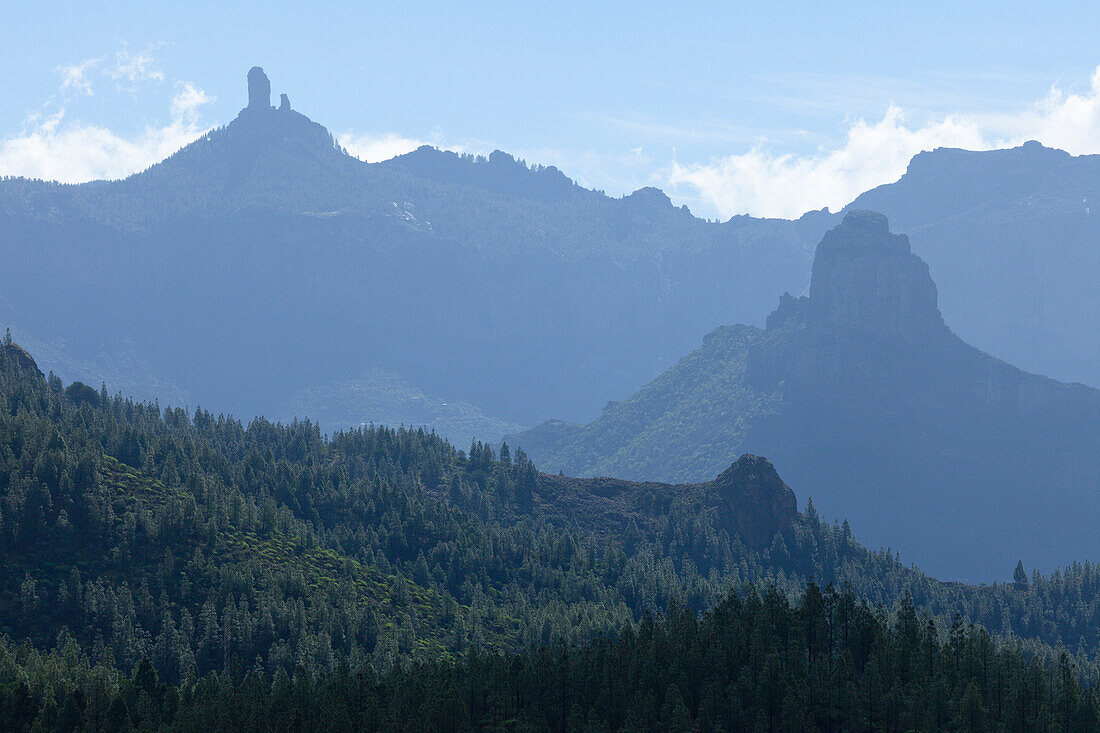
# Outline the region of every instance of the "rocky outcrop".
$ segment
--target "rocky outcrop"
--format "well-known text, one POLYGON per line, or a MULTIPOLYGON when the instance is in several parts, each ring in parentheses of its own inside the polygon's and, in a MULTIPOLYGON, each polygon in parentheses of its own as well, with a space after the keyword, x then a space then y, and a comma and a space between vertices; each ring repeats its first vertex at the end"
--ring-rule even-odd
POLYGON ((798 516, 795 495, 768 460, 754 455, 743 455, 715 478, 707 482, 687 484, 636 482, 606 477, 582 478, 540 473, 537 491, 539 511, 563 515, 571 522, 604 532, 616 527, 624 529, 634 521, 641 525, 668 516, 678 504, 713 513, 716 529, 726 531, 730 537, 758 550, 767 548, 778 534, 786 533, 798 516))
POLYGON ((788 528, 797 515, 797 505, 794 493, 780 477, 771 462, 761 457, 745 454, 708 485, 713 496, 716 500, 721 524, 751 546, 762 546, 770 542, 776 533, 788 528))
MULTIPOLYGON (((692 353, 630 397, 582 428, 536 436, 560 441, 548 448, 521 435, 508 443, 521 447, 545 469, 683 481, 704 481, 741 454, 766 455, 791 485, 833 518, 847 518, 865 543, 896 548, 925 570, 942 577, 986 582, 1007 576, 1018 555, 1029 565, 1050 568, 1096 552, 1095 529, 1100 513, 1100 391, 1023 372, 968 345, 943 323, 927 265, 910 251, 908 238, 891 234, 884 215, 854 210, 819 242, 809 297, 782 296, 764 331, 747 326, 718 328, 692 353)), ((731 531, 760 543, 789 514, 791 505, 768 463, 746 456, 708 485, 708 500, 731 531)))
POLYGON ((904 235, 890 234, 887 218, 877 212, 853 211, 848 213, 840 225, 827 232, 817 248, 811 279, 809 325, 818 334, 892 340, 916 338, 945 331, 944 322, 937 305, 937 291, 926 264, 911 251, 908 238, 904 235))
POLYGON ((247 76, 248 86, 248 108, 253 109, 269 109, 271 106, 271 88, 270 81, 261 67, 256 66, 250 69, 247 76))
MULTIPOLYGON (((294 207, 310 208, 301 203, 306 191, 314 191, 325 186, 325 176, 347 164, 349 159, 325 128, 292 109, 287 94, 280 95, 280 108, 271 107, 271 83, 261 67, 253 67, 247 74, 248 104, 229 125, 210 134, 202 151, 185 150, 176 156, 183 163, 183 155, 197 153, 206 160, 187 161, 202 170, 211 159, 225 171, 202 195, 217 197, 228 193, 237 194, 247 190, 282 191, 278 196, 290 196, 294 207), (272 179, 284 180, 282 171, 295 170, 299 173, 285 180, 293 180, 293 193, 272 185, 272 179)), ((277 199, 276 209, 287 205, 286 199, 277 199)))
POLYGON ((16 367, 24 371, 31 372, 41 378, 43 375, 36 363, 29 353, 18 345, 13 343, 0 344, 0 358, 5 358, 14 363, 16 367))

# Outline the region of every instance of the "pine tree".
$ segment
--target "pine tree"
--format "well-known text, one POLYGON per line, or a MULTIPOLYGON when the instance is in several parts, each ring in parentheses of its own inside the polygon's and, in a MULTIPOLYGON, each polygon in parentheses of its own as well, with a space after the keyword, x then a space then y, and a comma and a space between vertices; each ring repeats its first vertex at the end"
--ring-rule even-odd
POLYGON ((1020 559, 1013 574, 1014 584, 1017 590, 1026 590, 1028 587, 1028 576, 1020 559))

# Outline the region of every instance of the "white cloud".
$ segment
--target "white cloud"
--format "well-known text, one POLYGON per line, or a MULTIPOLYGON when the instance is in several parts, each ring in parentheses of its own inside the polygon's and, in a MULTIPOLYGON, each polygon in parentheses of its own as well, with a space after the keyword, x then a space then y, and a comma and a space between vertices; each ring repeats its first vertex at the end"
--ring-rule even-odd
POLYGON ((177 86, 177 92, 171 100, 171 115, 174 120, 182 120, 190 122, 197 120, 200 108, 215 101, 215 97, 209 95, 203 90, 195 86, 190 82, 184 82, 177 86))
POLYGON ((1083 94, 1072 94, 1053 87, 1046 98, 1037 103, 1034 108, 1021 115, 1018 123, 1011 118, 1002 122, 998 117, 991 122, 1005 126, 1004 134, 1009 135, 1016 123, 1023 127, 1023 132, 1016 135, 1016 139, 1036 139, 1051 147, 1057 147, 1074 154, 1088 154, 1100 152, 1100 67, 1096 68, 1092 76, 1089 90, 1083 94))
POLYGON ((1031 138, 1076 154, 1100 152, 1100 67, 1096 68, 1089 90, 1082 94, 1068 93, 1054 86, 1044 99, 1016 114, 955 114, 916 125, 907 125, 905 111, 891 104, 879 122, 859 120, 850 126, 841 145, 806 155, 772 152, 764 140, 745 153, 714 159, 708 162, 683 164, 674 161, 659 177, 665 186, 693 193, 724 216, 740 213, 768 216, 793 217, 825 205, 838 210, 868 188, 896 180, 903 174, 910 159, 917 153, 939 147, 985 149, 1017 145, 1031 138))
POLYGON ((393 133, 375 134, 357 134, 348 132, 339 137, 338 142, 351 155, 365 162, 372 163, 387 160, 414 150, 427 142, 393 133))
POLYGON ((210 127, 200 124, 199 109, 214 98, 188 82, 179 85, 170 105, 171 120, 161 127, 149 126, 133 137, 125 138, 104 127, 75 121, 67 122, 64 108, 48 116, 34 116, 28 119, 29 128, 20 135, 0 140, 0 175, 12 175, 74 183, 91 180, 121 178, 144 169, 168 156, 206 132, 210 127))
POLYGON ((116 52, 114 66, 105 70, 106 74, 115 81, 119 91, 135 92, 141 85, 151 82, 161 82, 165 78, 163 72, 156 68, 157 61, 153 54, 154 46, 147 47, 144 51, 132 54, 124 42, 122 49, 116 52))
POLYGON ((92 97, 91 76, 101 62, 103 58, 89 58, 77 64, 59 67, 55 70, 62 78, 61 90, 62 94, 74 93, 92 97))

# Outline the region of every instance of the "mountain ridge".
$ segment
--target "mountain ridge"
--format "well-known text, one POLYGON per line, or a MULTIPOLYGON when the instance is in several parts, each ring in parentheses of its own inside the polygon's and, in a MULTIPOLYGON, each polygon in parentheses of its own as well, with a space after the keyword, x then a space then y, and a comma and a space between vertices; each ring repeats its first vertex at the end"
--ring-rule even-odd
POLYGON ((936 289, 926 265, 911 252, 906 236, 889 234, 885 217, 856 210, 825 236, 818 248, 809 297, 784 296, 763 330, 745 325, 718 329, 671 369, 587 425, 549 424, 509 438, 545 467, 580 475, 605 474, 687 480, 744 451, 768 456, 795 487, 832 515, 846 516, 870 543, 891 543, 936 575, 962 578, 994 575, 1003 555, 1019 553, 1032 565, 1051 566, 1093 552, 1088 525, 1100 510, 1087 491, 1100 483, 1100 390, 1026 373, 965 343, 946 326, 936 304, 936 289), (970 548, 975 531, 983 533, 983 547, 970 548), (1044 486, 1045 498, 1034 495, 1033 486, 1044 486), (954 508, 944 517, 945 502, 954 508))
MULTIPOLYGON (((141 397, 177 402, 202 400, 238 414, 274 414, 270 394, 290 394, 350 381, 373 369, 390 370, 415 389, 447 402, 470 404, 489 418, 473 437, 490 438, 493 424, 534 425, 550 416, 581 422, 594 418, 608 399, 620 399, 655 377, 722 323, 764 324, 777 292, 804 293, 810 281, 814 243, 840 218, 829 211, 809 212, 795 221, 736 216, 719 223, 700 220, 656 189, 644 188, 618 199, 581 188, 554 167, 529 166, 499 151, 482 158, 426 149, 371 165, 346 155, 323 127, 265 95, 264 101, 148 170, 120 181, 65 186, 10 179, 0 183, 0 264, 10 276, 0 291, 0 318, 22 338, 52 347, 44 367, 93 384, 108 381, 141 397), (122 353, 142 369, 106 369, 122 353)), ((984 350, 1041 373, 1100 385, 1100 340, 1083 297, 1100 270, 1090 224, 1083 229, 1035 204, 1018 212, 1042 214, 1002 230, 986 230, 956 216, 943 221, 935 197, 914 203, 912 242, 936 276, 944 312, 958 332, 984 350), (942 247, 931 232, 946 232, 953 245, 942 247)), ((878 198, 925 175, 918 192, 950 191, 950 179, 959 177, 954 162, 938 173, 934 161, 960 156, 940 150, 918 156, 903 180, 875 191, 878 198)), ((1028 152, 1027 159, 1062 161, 1066 182, 1060 206, 1095 184, 1094 160, 1028 152)), ((1003 174, 1024 180, 1031 176, 1026 166, 1003 174)), ((882 200, 884 214, 905 203, 882 200)))
MULTIPOLYGON (((737 272, 751 272, 794 289, 800 279, 791 266, 805 259, 805 233, 789 222, 740 220, 719 228, 646 191, 619 200, 578 187, 553 168, 532 168, 501 152, 480 158, 423 150, 375 165, 347 156, 324 129, 288 107, 271 108, 266 99, 148 170, 123 180, 65 187, 17 180, 0 182, 0 263, 11 276, 0 295, 0 318, 37 342, 66 344, 66 363, 96 364, 104 355, 131 349, 175 394, 198 395, 238 414, 270 414, 270 393, 286 394, 354 378, 373 368, 389 369, 422 392, 473 405, 495 420, 532 425, 553 406, 576 418, 596 411, 609 393, 620 393, 647 379, 688 342, 684 330, 705 333, 715 312, 762 312, 765 289, 749 284, 731 296, 725 282, 737 272), (323 364, 311 356, 328 351, 323 364)), ((73 376, 94 383, 109 376, 91 369, 73 376)))

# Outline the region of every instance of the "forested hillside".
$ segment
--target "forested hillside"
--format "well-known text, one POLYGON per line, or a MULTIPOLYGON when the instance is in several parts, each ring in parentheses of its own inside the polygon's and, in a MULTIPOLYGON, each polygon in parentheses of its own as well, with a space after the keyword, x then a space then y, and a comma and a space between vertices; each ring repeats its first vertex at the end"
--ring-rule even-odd
MULTIPOLYGON (((696 614, 718 604, 733 587, 749 598, 770 588, 797 597, 811 579, 824 586, 846 585, 890 616, 907 594, 946 631, 953 617, 985 624, 1000 642, 1011 640, 1041 664, 1054 663, 1064 643, 1082 679, 1094 679, 1100 613, 1100 570, 1085 564, 1047 578, 1023 573, 1015 585, 976 587, 940 583, 901 563, 891 552, 869 552, 856 543, 846 525, 824 523, 810 504, 797 514, 793 495, 766 460, 745 456, 710 483, 677 486, 540 474, 525 455, 476 443, 464 452, 423 431, 369 428, 323 438, 314 424, 241 423, 231 418, 137 403, 79 384, 43 377, 27 353, 8 342, 0 354, 0 563, 1 692, 4 702, 31 716, 60 716, 66 707, 139 719, 176 714, 156 707, 171 698, 198 717, 224 713, 207 695, 238 694, 224 685, 302 685, 350 684, 395 670, 381 685, 421 684, 399 675, 456 675, 486 652, 516 653, 561 643, 566 655, 596 639, 623 636, 624 650, 648 613, 656 618, 678 604, 696 614), (415 659, 429 667, 403 667, 415 659)), ((272 706, 286 703, 277 686, 272 706)))
POLYGON ((991 730, 1036 731, 1089 731, 1100 725, 1100 708, 1094 688, 1082 688, 1066 655, 1047 668, 1013 648, 1000 646, 982 629, 957 623, 944 631, 905 602, 891 619, 847 592, 821 591, 812 583, 796 603, 776 592, 731 594, 701 619, 678 605, 657 621, 647 615, 637 627, 581 647, 553 644, 520 656, 471 652, 456 663, 436 662, 391 669, 381 675, 369 669, 355 671, 343 663, 325 672, 299 667, 291 677, 281 668, 269 676, 261 666, 165 687, 145 660, 128 677, 91 661, 71 644, 48 656, 0 641, 0 675, 21 680, 0 688, 0 705, 11 711, 7 721, 17 731, 36 724, 66 731, 78 728, 128 730, 131 725, 184 731, 329 729, 334 730, 582 730, 679 732, 694 730, 824 731, 991 730))

